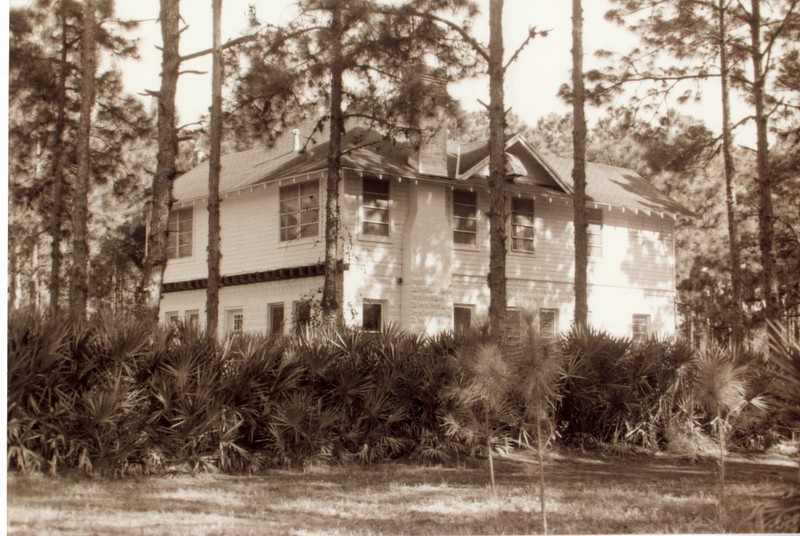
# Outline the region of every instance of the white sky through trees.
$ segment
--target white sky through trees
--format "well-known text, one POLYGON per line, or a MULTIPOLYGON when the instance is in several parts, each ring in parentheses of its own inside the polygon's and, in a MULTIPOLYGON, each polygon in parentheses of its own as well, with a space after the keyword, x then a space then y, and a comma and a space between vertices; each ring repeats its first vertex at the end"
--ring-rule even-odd
MULTIPOLYGON (((559 87, 570 80, 571 6, 567 0, 506 0, 504 12, 504 39, 507 59, 525 38, 529 27, 550 31, 547 37, 538 37, 528 45, 508 71, 506 81, 506 104, 529 125, 534 126, 537 120, 551 112, 562 113, 569 111, 570 107, 556 96, 559 87)), ((158 89, 161 57, 157 48, 161 43, 160 28, 158 24, 159 0, 117 0, 117 16, 124 20, 142 20, 140 27, 128 35, 139 37, 140 60, 126 60, 118 65, 123 71, 127 91, 136 94, 158 89)), ((588 70, 600 65, 593 52, 603 49, 626 53, 636 45, 636 37, 604 19, 604 14, 610 7, 608 0, 584 0, 584 69, 588 70)), ((247 32, 249 6, 253 4, 261 23, 284 24, 293 18, 295 0, 223 0, 222 43, 247 32)), ((182 70, 203 71, 207 74, 183 74, 179 80, 177 99, 180 125, 195 122, 208 113, 211 101, 210 90, 211 54, 183 63, 182 70)), ((181 36, 181 54, 187 54, 211 47, 211 0, 182 0, 181 5, 182 16, 188 28, 181 36)), ((677 107, 681 112, 701 118, 712 131, 718 132, 721 119, 719 88, 715 78, 703 85, 703 101, 677 107)), ((478 101, 488 102, 488 77, 484 75, 449 87, 451 95, 458 99, 466 111, 482 109, 478 101)), ((488 0, 479 0, 483 14, 475 21, 474 33, 483 42, 488 42, 488 0)), ((750 136, 740 129, 737 133, 737 143, 749 143, 750 136)), ((587 108, 589 121, 603 114, 603 110, 587 108)), ((30 4, 32 0, 11 0, 12 7, 30 4)), ((748 110, 736 110, 734 102, 734 115, 740 115, 748 110)), ((628 99, 619 97, 617 104, 622 105, 628 99)))

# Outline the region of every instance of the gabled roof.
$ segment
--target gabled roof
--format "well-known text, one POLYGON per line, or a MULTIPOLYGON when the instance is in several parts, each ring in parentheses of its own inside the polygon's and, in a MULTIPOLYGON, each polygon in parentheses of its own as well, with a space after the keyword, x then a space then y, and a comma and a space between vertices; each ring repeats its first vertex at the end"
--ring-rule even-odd
MULTIPOLYGON (((287 178, 326 171, 329 144, 323 133, 301 135, 301 141, 308 141, 304 152, 293 151, 293 136, 291 132, 286 134, 271 148, 262 147, 223 156, 221 160, 220 191, 224 193, 287 178)), ((691 215, 689 211, 657 189, 635 172, 624 168, 587 162, 587 199, 598 204, 641 210, 691 215)), ((408 162, 413 150, 408 142, 400 142, 388 139, 373 130, 356 126, 348 130, 342 140, 341 168, 426 180, 435 179, 420 173, 408 162)), ((545 155, 531 146, 518 134, 506 137, 507 170, 519 184, 527 184, 535 191, 573 193, 572 160, 545 155)), ((488 173, 488 140, 462 144, 449 141, 447 145, 447 164, 448 177, 438 177, 437 180, 468 181, 483 181, 488 173)), ((175 180, 173 195, 177 201, 187 201, 207 196, 208 163, 203 163, 175 180)))

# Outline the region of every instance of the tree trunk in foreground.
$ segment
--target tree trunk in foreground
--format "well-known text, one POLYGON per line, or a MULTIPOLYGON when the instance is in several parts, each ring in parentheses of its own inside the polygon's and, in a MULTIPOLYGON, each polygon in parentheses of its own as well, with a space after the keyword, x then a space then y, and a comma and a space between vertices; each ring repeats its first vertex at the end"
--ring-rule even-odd
POLYGON ((95 49, 95 0, 85 0, 83 14, 81 105, 77 149, 78 169, 74 187, 72 217, 73 225, 73 254, 70 284, 70 316, 74 321, 85 320, 87 311, 88 293, 88 197, 91 174, 90 150, 91 126, 91 117, 95 96, 95 74, 96 70, 95 49))
POLYGON ((505 326, 507 300, 506 291, 506 204, 505 171, 505 141, 504 78, 503 57, 504 51, 502 27, 503 0, 491 0, 490 5, 489 73, 490 91, 489 118, 490 127, 489 154, 490 234, 490 259, 488 281, 490 295, 489 314, 491 332, 496 335, 501 335, 505 326))
POLYGON ((730 268, 731 274, 731 297, 734 307, 734 315, 731 342, 736 346, 741 345, 744 333, 741 287, 740 249, 738 235, 738 225, 736 217, 736 202, 734 190, 734 177, 735 173, 732 149, 732 132, 730 115, 728 57, 727 59, 726 0, 719 0, 718 5, 719 28, 720 72, 723 126, 722 131, 722 145, 725 180, 726 203, 728 227, 730 268))
MULTIPOLYGON (((772 180, 769 167, 768 154, 768 136, 767 115, 765 109, 765 74, 763 66, 763 52, 761 48, 761 31, 760 0, 751 0, 752 11, 750 19, 751 51, 753 70, 753 98, 755 109, 757 140, 757 164, 759 204, 758 209, 758 238, 761 257, 762 271, 761 275, 765 304, 765 317, 770 327, 779 321, 778 304, 775 289, 773 247, 773 229, 774 221, 771 191, 772 180)), ((772 327, 767 328, 772 332, 772 327)))
POLYGON ((212 89, 212 100, 210 124, 210 142, 208 215, 209 213, 208 232, 208 276, 206 314, 206 329, 209 336, 215 338, 217 334, 219 301, 220 271, 221 256, 220 247, 220 190, 222 118, 222 86, 223 70, 221 44, 221 22, 222 0, 212 0, 213 22, 212 89))
POLYGON ((583 54, 582 39, 583 17, 581 0, 572 0, 572 55, 573 67, 572 71, 573 91, 572 99, 573 111, 573 138, 574 160, 572 173, 574 188, 573 196, 574 214, 575 284, 574 282, 575 300, 574 322, 578 329, 586 328, 588 313, 587 269, 588 263, 588 248, 586 202, 586 166, 585 162, 586 144, 586 123, 584 110, 585 96, 583 77, 583 54))
POLYGON ((56 119, 54 130, 52 151, 53 167, 53 202, 49 224, 49 232, 51 239, 51 269, 49 285, 50 307, 50 313, 53 317, 58 313, 61 289, 60 284, 62 253, 61 255, 62 224, 65 180, 64 173, 65 164, 64 145, 64 134, 66 127, 66 90, 68 71, 68 42, 65 6, 63 0, 59 4, 59 14, 61 25, 61 36, 60 59, 56 100, 56 119))
POLYGON ((163 44, 162 57, 161 85, 158 95, 158 148, 156 170, 152 183, 152 200, 150 206, 147 252, 143 273, 142 290, 145 295, 146 304, 152 313, 154 319, 157 319, 166 260, 167 227, 172 199, 172 185, 177 173, 176 164, 178 145, 176 126, 176 115, 175 98, 181 60, 179 51, 180 31, 180 0, 160 0, 160 21, 163 44))
POLYGON ((343 11, 342 2, 337 2, 331 10, 332 56, 331 64, 330 125, 327 184, 327 196, 325 210, 325 269, 321 309, 326 322, 334 321, 340 314, 340 301, 338 285, 339 196, 339 186, 341 178, 341 144, 344 128, 342 106, 343 78, 344 64, 342 46, 343 20, 343 11))

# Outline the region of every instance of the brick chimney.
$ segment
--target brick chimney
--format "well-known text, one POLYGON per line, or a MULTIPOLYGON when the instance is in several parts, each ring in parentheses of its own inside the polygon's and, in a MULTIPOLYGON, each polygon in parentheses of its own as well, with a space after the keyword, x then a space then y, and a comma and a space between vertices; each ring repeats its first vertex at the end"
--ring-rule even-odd
POLYGON ((420 133, 410 136, 413 150, 412 154, 409 158, 409 162, 419 173, 447 177, 447 134, 445 108, 447 100, 447 86, 444 80, 428 73, 431 69, 422 64, 417 71, 411 75, 415 78, 414 82, 419 84, 421 91, 420 100, 410 105, 419 107, 413 115, 410 126, 420 128, 420 133))

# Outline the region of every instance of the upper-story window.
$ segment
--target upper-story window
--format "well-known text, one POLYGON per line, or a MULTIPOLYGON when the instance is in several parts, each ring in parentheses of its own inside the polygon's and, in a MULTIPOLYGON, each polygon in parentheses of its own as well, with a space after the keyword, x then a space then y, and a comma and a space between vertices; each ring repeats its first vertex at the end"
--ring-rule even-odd
POLYGON ((477 245, 477 196, 475 192, 460 190, 453 190, 453 214, 454 218, 453 237, 453 242, 456 244, 477 245))
POLYGON ((280 241, 287 241, 302 238, 318 236, 319 232, 319 180, 313 180, 280 188, 280 241))
POLYGON ((170 211, 168 223, 168 230, 166 251, 167 259, 178 259, 192 256, 193 228, 193 207, 175 209, 170 211))
POLYGON ((511 199, 511 216, 512 222, 511 229, 512 251, 530 252, 534 252, 534 203, 533 199, 516 197, 511 199))
POLYGON ((363 182, 363 234, 389 237, 390 215, 390 182, 372 178, 364 177, 363 182))
POLYGON ((601 209, 586 209, 587 221, 587 251, 589 257, 602 257, 603 253, 603 213, 601 209))

